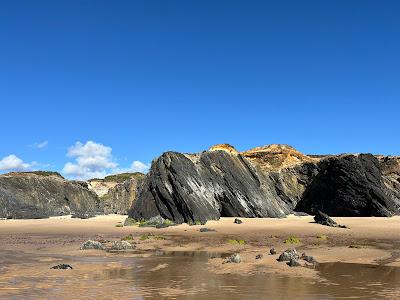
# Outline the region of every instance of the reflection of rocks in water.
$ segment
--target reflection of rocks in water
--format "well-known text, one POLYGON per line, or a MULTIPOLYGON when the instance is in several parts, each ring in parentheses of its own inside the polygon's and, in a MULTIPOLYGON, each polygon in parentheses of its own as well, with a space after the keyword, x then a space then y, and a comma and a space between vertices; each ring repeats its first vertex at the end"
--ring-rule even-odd
MULTIPOLYGON (((110 299, 162 298, 205 299, 325 299, 351 297, 362 299, 371 298, 395 298, 394 294, 399 292, 400 268, 381 266, 376 266, 336 263, 318 265, 317 270, 321 280, 271 273, 248 274, 244 273, 216 274, 208 267, 207 262, 216 253, 198 252, 169 252, 148 257, 137 257, 121 255, 95 255, 54 257, 66 262, 73 261, 74 271, 49 272, 49 260, 41 261, 45 256, 39 253, 8 252, 0 251, 0 263, 9 268, 0 273, 0 299, 78 299, 90 292, 90 297, 94 299, 106 297, 110 299), (16 260, 24 265, 15 264, 16 260)), ((288 268, 290 273, 296 270, 288 268)), ((304 259, 298 261, 304 263, 304 259)))

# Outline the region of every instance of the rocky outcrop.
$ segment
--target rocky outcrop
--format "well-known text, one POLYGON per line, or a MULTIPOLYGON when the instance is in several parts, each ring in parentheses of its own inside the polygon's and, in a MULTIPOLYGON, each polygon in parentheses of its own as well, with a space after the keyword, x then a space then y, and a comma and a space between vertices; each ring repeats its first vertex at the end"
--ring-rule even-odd
POLYGON ((101 212, 97 195, 85 187, 85 183, 67 181, 62 176, 57 173, 51 172, 24 172, 20 173, 11 173, 0 175, 0 218, 13 218, 17 219, 26 218, 46 218, 52 216, 75 214, 88 214, 93 215, 101 212))
POLYGON ((400 157, 396 156, 377 156, 379 161, 382 174, 383 181, 386 187, 390 191, 390 195, 393 201, 396 201, 396 199, 400 199, 400 157))
POLYGON ((287 145, 274 145, 259 147, 243 152, 239 152, 229 144, 219 144, 199 154, 183 154, 175 152, 167 152, 154 161, 139 190, 137 199, 129 213, 130 217, 137 219, 148 219, 157 215, 178 222, 203 222, 223 216, 248 217, 282 217, 294 211, 299 211, 314 214, 319 210, 334 216, 388 216, 399 213, 400 201, 400 184, 399 159, 394 157, 390 158, 377 158, 371 155, 305 155, 287 145))
POLYGON ((332 219, 326 214, 318 210, 314 217, 314 221, 319 224, 331 227, 346 228, 348 228, 344 225, 341 225, 336 222, 332 219))
POLYGON ((95 192, 100 198, 102 207, 105 213, 126 214, 136 198, 137 189, 144 176, 142 173, 137 172, 135 173, 125 173, 108 176, 103 179, 92 179, 88 181, 89 188, 95 192))
POLYGON ((336 157, 331 157, 321 161, 319 164, 319 173, 312 181, 304 194, 303 198, 299 203, 296 209, 314 214, 319 210, 331 216, 391 216, 399 213, 400 204, 400 200, 385 186, 378 159, 372 155, 368 154, 361 154, 359 155, 343 155, 336 157))
POLYGON ((262 166, 254 163, 228 145, 217 145, 206 151, 199 154, 182 154, 175 152, 167 152, 153 162, 151 169, 145 178, 138 195, 137 199, 130 212, 130 216, 136 219, 147 219, 159 214, 163 217, 178 222, 204 222, 211 219, 217 219, 222 216, 257 217, 283 217, 294 209, 291 201, 286 201, 278 194, 281 190, 275 188, 276 181, 282 180, 284 176, 276 178, 262 170, 262 166))

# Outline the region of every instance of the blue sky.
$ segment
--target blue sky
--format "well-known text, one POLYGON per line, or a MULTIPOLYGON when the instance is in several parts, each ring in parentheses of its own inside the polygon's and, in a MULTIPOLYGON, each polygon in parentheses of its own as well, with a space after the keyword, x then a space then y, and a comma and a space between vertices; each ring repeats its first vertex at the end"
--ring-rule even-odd
POLYGON ((306 153, 368 152, 400 155, 399 122, 400 103, 400 1, 83 1, 0 1, 0 95, 2 128, 0 132, 0 173, 16 169, 49 169, 61 171, 69 178, 85 177, 123 170, 145 169, 151 160, 167 150, 197 152, 217 143, 230 143, 240 150, 271 143, 289 144, 306 153))

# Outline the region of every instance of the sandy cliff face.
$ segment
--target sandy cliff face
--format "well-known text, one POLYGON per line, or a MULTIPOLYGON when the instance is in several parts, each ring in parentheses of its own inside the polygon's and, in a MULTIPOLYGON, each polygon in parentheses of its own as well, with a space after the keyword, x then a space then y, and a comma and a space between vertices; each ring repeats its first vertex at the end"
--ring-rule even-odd
POLYGON ((12 173, 0 175, 0 218, 44 218, 52 216, 71 214, 84 214, 91 215, 101 212, 97 195, 88 189, 84 183, 67 181, 63 177, 56 173, 48 172, 26 172, 22 173, 12 173))
POLYGON ((87 181, 88 184, 88 188, 94 192, 100 197, 101 197, 107 194, 110 189, 114 187, 118 184, 118 182, 114 182, 110 181, 111 182, 106 182, 102 179, 95 179, 87 181))
POLYGON ((317 163, 320 159, 310 157, 298 151, 292 147, 287 145, 273 144, 271 145, 263 146, 254 148, 243 152, 241 154, 255 165, 261 168, 264 172, 277 171, 288 168, 307 163, 317 163))

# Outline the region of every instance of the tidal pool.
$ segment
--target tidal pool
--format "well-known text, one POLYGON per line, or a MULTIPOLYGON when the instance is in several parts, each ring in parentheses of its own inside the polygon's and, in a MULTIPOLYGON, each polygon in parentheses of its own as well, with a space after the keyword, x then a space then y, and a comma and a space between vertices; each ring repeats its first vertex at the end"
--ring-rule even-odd
POLYGON ((0 253, 0 299, 154 299, 310 299, 367 299, 390 298, 395 299, 400 297, 400 268, 393 267, 342 263, 331 263, 321 264, 317 267, 318 279, 282 276, 275 274, 263 273, 251 275, 217 274, 210 272, 206 264, 208 260, 220 255, 204 252, 184 252, 154 253, 150 256, 139 253, 128 255, 86 256, 53 256, 4 251, 0 253), (49 270, 50 266, 61 262, 72 264, 74 270, 49 270))

